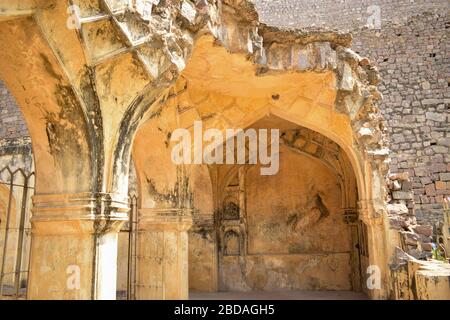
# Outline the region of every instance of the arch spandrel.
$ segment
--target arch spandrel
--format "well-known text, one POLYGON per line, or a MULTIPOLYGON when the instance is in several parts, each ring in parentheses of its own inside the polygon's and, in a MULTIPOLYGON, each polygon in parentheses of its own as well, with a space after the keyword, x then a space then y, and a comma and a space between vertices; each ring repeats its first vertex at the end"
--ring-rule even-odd
POLYGON ((22 18, 0 23, 0 35, 2 43, 8 43, 7 50, 2 50, 1 55, 0 75, 5 81, 16 98, 27 123, 31 135, 36 162, 36 172, 43 179, 37 179, 36 186, 39 192, 50 193, 54 190, 65 192, 78 192, 90 189, 90 169, 89 140, 83 112, 73 90, 51 51, 31 18, 22 18), (79 176, 84 178, 78 182, 79 176), (63 177, 62 171, 66 172, 63 177))

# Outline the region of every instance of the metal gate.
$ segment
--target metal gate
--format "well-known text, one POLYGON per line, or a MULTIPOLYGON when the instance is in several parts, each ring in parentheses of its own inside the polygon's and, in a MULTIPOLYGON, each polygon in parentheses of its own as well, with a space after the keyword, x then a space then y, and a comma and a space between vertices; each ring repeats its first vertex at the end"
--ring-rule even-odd
POLYGON ((29 271, 29 260, 31 244, 31 227, 30 223, 31 211, 31 198, 34 193, 34 172, 29 173, 22 169, 12 169, 8 166, 0 170, 0 264, 0 298, 13 299, 22 299, 26 297, 27 283, 29 271))
MULTIPOLYGON (((31 242, 31 213, 32 203, 31 199, 34 193, 35 172, 28 173, 23 169, 12 169, 8 166, 0 169, 0 299, 25 299, 27 295, 27 284, 28 280, 31 242)), ((125 237, 122 237, 122 247, 126 248, 125 267, 118 271, 126 274, 126 294, 118 299, 135 300, 137 243, 137 230, 138 216, 137 211, 138 197, 132 193, 129 197, 130 206, 129 220, 124 225, 120 232, 125 237)))
MULTIPOLYGON (((136 282, 136 273, 137 243, 137 235, 138 213, 137 205, 138 203, 138 197, 133 194, 129 196, 130 205, 129 220, 123 227, 120 232, 127 234, 126 240, 127 242, 127 267, 126 274, 127 272, 126 289, 126 300, 135 300, 136 298, 135 292, 136 282)), ((118 270, 119 273, 125 270, 118 270)))

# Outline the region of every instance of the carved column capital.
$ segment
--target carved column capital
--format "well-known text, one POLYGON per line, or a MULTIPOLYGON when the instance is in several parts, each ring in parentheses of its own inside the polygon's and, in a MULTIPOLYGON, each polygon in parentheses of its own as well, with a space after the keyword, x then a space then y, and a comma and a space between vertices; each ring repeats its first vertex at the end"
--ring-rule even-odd
POLYGON ((92 233, 118 230, 123 223, 128 219, 129 204, 128 197, 120 194, 100 193, 86 193, 66 194, 38 194, 33 197, 33 205, 31 221, 33 225, 33 233, 92 233))
POLYGON ((358 213, 359 217, 362 221, 368 225, 379 225, 383 224, 383 212, 379 210, 377 210, 377 207, 374 200, 361 200, 359 201, 358 202, 358 213))
POLYGON ((358 221, 358 210, 355 208, 345 208, 344 210, 343 208, 344 222, 347 224, 356 224, 358 221))

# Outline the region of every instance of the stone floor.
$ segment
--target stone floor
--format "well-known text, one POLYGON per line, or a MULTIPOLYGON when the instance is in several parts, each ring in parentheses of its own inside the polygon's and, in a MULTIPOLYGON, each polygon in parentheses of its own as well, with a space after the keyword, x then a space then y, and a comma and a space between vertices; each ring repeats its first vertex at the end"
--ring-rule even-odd
MULTIPOLYGON (((190 292, 190 300, 366 300, 369 298, 365 294, 349 291, 280 291, 268 292, 258 291, 256 292, 224 292, 210 293, 190 292)), ((3 291, 4 295, 0 297, 0 300, 16 299, 12 288, 5 286, 3 291)), ((126 292, 118 292, 117 296, 117 300, 126 300, 126 292)), ((20 300, 24 299, 25 293, 25 289, 21 289, 19 298, 20 300)))
POLYGON ((368 298, 365 294, 349 291, 279 291, 277 292, 229 292, 207 293, 190 292, 190 300, 265 300, 367 300, 368 298))
POLYGON ((2 295, 0 295, 0 300, 12 300, 17 299, 22 300, 25 298, 26 294, 26 290, 25 288, 21 288, 19 291, 19 295, 17 298, 15 295, 15 290, 12 286, 6 285, 3 286, 2 295))

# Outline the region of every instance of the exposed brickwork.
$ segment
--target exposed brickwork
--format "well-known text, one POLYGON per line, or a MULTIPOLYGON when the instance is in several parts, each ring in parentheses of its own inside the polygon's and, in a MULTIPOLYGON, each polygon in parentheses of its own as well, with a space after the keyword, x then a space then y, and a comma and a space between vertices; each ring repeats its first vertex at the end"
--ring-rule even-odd
POLYGON ((25 137, 29 135, 27 128, 22 115, 18 108, 14 98, 8 91, 4 83, 0 79, 0 139, 10 139, 14 138, 25 137))
POLYGON ((410 19, 406 24, 382 28, 379 34, 370 30, 364 30, 357 35, 354 44, 355 50, 370 57, 377 62, 383 79, 380 89, 384 96, 382 111, 386 119, 390 135, 392 155, 391 172, 409 172, 416 206, 416 215, 419 221, 424 220, 433 223, 442 219, 442 207, 443 195, 450 195, 450 190, 441 183, 450 168, 450 124, 449 106, 450 99, 449 80, 450 72, 449 45, 446 33, 449 21, 448 15, 444 16, 438 14, 424 13, 410 19))
POLYGON ((369 8, 372 6, 379 6, 382 25, 386 23, 390 24, 395 23, 403 24, 416 15, 421 12, 445 12, 448 8, 448 1, 444 0, 313 0, 255 0, 262 21, 269 24, 288 27, 326 27, 355 32, 353 31, 364 28, 367 24, 368 17, 375 13, 374 8, 369 8))
POLYGON ((410 180, 396 194, 400 197, 409 196, 412 189, 418 223, 434 223, 442 220, 442 206, 443 196, 450 195, 450 114, 449 110, 450 106, 450 45, 448 38, 450 27, 448 0, 359 1, 351 0, 344 1, 326 0, 313 1, 303 0, 258 0, 257 4, 262 20, 268 23, 283 26, 300 27, 323 26, 352 31, 354 38, 353 47, 360 55, 368 57, 378 65, 383 80, 380 89, 384 97, 381 107, 387 122, 391 140, 392 157, 391 172, 409 172, 410 180), (370 5, 379 5, 382 28, 378 30, 365 27, 370 14, 367 10, 370 5))

